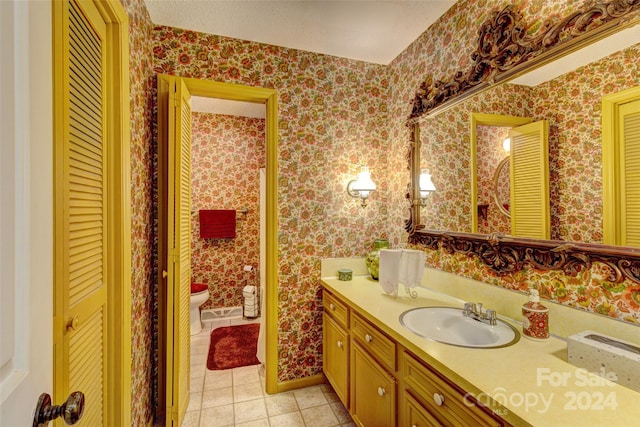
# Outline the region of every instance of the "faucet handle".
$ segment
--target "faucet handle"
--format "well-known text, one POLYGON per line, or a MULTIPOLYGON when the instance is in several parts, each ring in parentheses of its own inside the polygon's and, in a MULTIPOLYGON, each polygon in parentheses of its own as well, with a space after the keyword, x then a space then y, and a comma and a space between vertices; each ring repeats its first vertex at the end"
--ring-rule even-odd
POLYGON ((466 314, 467 315, 472 313, 474 309, 474 303, 470 302, 465 302, 464 305, 463 310, 464 314, 466 314))
POLYGON ((491 309, 487 309, 485 315, 485 319, 487 319, 491 325, 495 325, 497 324, 496 319, 496 311, 491 309))

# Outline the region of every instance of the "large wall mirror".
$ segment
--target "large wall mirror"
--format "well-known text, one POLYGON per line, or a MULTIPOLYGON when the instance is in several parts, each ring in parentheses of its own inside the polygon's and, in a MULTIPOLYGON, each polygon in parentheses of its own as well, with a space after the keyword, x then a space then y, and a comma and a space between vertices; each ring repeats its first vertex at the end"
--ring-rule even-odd
MULTIPOLYGON (((640 48, 639 4, 613 16, 600 16, 581 33, 552 45, 538 45, 539 52, 526 57, 514 50, 523 18, 508 7, 493 14, 480 30, 480 45, 474 55, 475 64, 469 72, 460 71, 448 81, 426 82, 419 88, 408 124, 412 130, 410 157, 412 180, 407 197, 412 200, 407 228, 411 242, 433 248, 442 247, 449 251, 474 252, 499 273, 522 269, 522 262, 558 269, 557 263, 575 262, 588 266, 592 260, 607 255, 615 265, 615 275, 628 276, 640 283, 640 250, 603 245, 603 210, 604 190, 602 154, 602 101, 605 96, 640 86, 640 66, 637 59, 640 48), (538 143, 535 162, 548 162, 525 171, 514 162, 514 152, 504 151, 503 144, 511 130, 532 122, 546 122, 547 141, 538 143), (419 176, 422 169, 429 169, 436 190, 420 201, 419 176), (491 50, 482 33, 500 31, 511 44, 491 50), (522 203, 513 194, 532 196, 539 210, 529 209, 524 216, 519 214, 522 203), (516 228, 525 223, 527 214, 537 223, 544 224, 546 211, 548 225, 536 231, 520 231, 516 228), (551 252, 533 261, 527 248, 551 252), (500 243, 509 247, 509 263, 502 259, 500 243), (622 260, 633 260, 633 269, 621 268, 615 264, 622 260), (536 185, 522 187, 523 182, 536 185)), ((530 48, 532 40, 520 40, 530 48)), ((567 264, 559 266, 565 270, 573 268, 567 264)), ((592 19, 587 10, 583 19, 592 19)))

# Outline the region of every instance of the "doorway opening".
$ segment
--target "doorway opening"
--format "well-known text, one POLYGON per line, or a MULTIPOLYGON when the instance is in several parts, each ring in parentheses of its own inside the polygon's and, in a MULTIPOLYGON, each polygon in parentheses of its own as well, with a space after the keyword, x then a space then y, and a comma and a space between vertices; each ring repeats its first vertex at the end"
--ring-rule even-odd
MULTIPOLYGON (((159 326, 158 361, 159 366, 158 397, 159 406, 167 402, 164 412, 161 407, 159 416, 166 414, 167 425, 172 425, 170 420, 179 421, 184 414, 184 392, 188 393, 189 379, 180 378, 185 374, 175 367, 189 357, 188 352, 182 344, 185 336, 190 336, 189 322, 177 322, 186 315, 178 308, 189 304, 189 290, 183 292, 183 287, 188 287, 190 280, 178 276, 190 275, 190 269, 178 268, 174 264, 179 256, 178 249, 167 247, 168 237, 177 236, 187 230, 185 239, 192 240, 189 235, 191 216, 178 211, 191 204, 178 200, 186 194, 175 185, 181 174, 190 178, 189 165, 182 169, 170 170, 177 165, 166 159, 171 158, 171 149, 166 148, 183 138, 191 139, 190 128, 180 135, 180 129, 185 124, 180 122, 185 110, 176 111, 192 97, 207 98, 258 104, 265 110, 265 144, 264 239, 264 267, 259 269, 264 272, 264 310, 261 314, 266 338, 265 349, 265 386, 268 393, 277 392, 277 133, 277 94, 276 90, 172 76, 158 75, 158 151, 159 155, 158 194, 159 253, 158 258, 158 300, 159 326), (164 87, 174 87, 172 91, 164 87)), ((182 156, 184 164, 191 161, 186 156, 182 156)), ((181 161, 177 153, 177 164, 181 161)))

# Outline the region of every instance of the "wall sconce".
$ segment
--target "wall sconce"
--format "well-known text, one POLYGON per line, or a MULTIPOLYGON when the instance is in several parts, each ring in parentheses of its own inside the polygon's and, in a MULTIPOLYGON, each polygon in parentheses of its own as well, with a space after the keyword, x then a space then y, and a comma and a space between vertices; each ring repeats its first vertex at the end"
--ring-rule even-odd
POLYGON ((420 203, 422 207, 426 207, 426 202, 429 194, 436 191, 436 189, 431 179, 431 176, 428 169, 424 168, 426 169, 421 169, 421 173, 419 179, 420 199, 420 203))
POLYGON ((347 191, 349 195, 355 198, 362 198, 361 206, 366 208, 366 203, 367 199, 372 191, 376 190, 376 185, 371 179, 371 175, 368 167, 362 165, 357 179, 349 182, 347 186, 347 191))

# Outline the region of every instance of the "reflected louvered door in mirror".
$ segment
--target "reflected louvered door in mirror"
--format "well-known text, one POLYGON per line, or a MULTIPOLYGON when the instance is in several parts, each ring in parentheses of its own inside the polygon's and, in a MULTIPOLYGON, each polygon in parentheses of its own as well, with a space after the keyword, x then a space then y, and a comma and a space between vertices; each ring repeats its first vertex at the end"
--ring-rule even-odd
POLYGON ((104 20, 93 2, 60 1, 55 3, 56 18, 66 22, 61 33, 56 35, 56 43, 63 59, 57 69, 63 82, 59 95, 63 100, 56 131, 58 135, 55 151, 56 170, 55 185, 55 262, 54 363, 54 395, 56 401, 63 401, 72 391, 84 392, 87 404, 82 418, 77 425, 94 426, 112 426, 107 411, 107 368, 109 349, 107 334, 107 308, 108 264, 107 162, 106 54, 104 46, 107 30, 104 20))
POLYGON ((621 106, 619 124, 621 132, 621 138, 624 148, 624 166, 620 168, 624 177, 622 190, 623 204, 624 207, 621 220, 622 228, 621 233, 623 240, 619 243, 624 246, 640 247, 640 99, 621 106))
POLYGON ((511 217, 511 232, 512 236, 545 239, 550 239, 549 169, 548 164, 548 124, 547 120, 543 120, 510 129, 511 147, 510 155, 511 159, 510 169, 511 201, 510 213, 511 217))
POLYGON ((606 96, 603 100, 603 116, 602 120, 603 136, 603 219, 604 243, 614 245, 640 247, 640 87, 636 87, 606 96))

